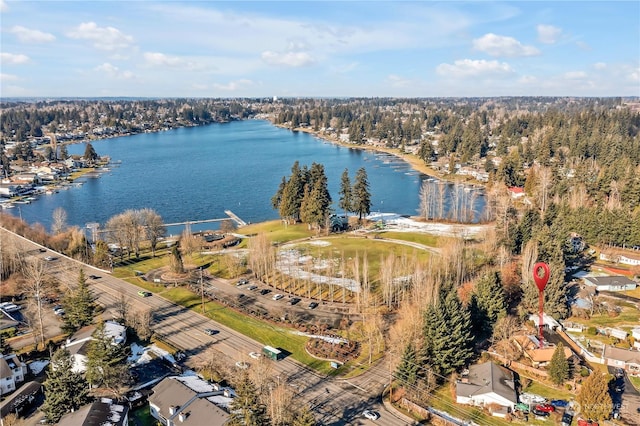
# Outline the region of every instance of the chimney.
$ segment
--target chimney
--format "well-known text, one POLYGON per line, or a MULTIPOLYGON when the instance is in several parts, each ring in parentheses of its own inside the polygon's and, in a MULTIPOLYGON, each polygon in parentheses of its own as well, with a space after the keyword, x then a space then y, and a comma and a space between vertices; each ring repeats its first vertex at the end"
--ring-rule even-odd
POLYGON ((188 416, 188 414, 183 412, 179 414, 178 418, 180 422, 184 422, 185 420, 188 416))
POLYGON ((172 406, 170 406, 169 409, 169 414, 173 416, 174 415, 176 414, 177 410, 178 407, 172 406))
POLYGON ((223 393, 225 397, 230 398, 231 396, 231 391, 228 389, 224 389, 224 393, 223 393))

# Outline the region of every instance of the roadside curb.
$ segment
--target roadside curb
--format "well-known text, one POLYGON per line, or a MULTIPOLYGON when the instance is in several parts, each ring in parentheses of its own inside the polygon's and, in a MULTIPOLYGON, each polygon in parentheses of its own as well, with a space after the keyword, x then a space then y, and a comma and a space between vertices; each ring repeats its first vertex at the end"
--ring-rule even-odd
POLYGON ((386 410, 392 413, 397 417, 407 422, 408 425, 417 425, 419 424, 416 420, 397 409, 385 396, 388 389, 386 386, 381 395, 383 405, 386 410))

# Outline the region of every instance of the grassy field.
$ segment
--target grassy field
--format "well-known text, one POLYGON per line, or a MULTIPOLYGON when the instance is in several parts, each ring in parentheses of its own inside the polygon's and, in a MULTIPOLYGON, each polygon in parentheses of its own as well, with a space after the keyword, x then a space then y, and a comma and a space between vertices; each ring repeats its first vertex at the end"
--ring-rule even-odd
POLYGON ((308 238, 317 234, 315 231, 309 230, 306 224, 285 225, 279 220, 271 221, 248 225, 237 230, 237 233, 245 235, 266 234, 270 241, 275 244, 287 243, 286 242, 303 238, 308 238))
POLYGON ((434 235, 421 233, 399 232, 395 231, 383 231, 375 234, 378 235, 382 238, 389 239, 394 239, 417 243, 432 247, 437 247, 439 243, 440 239, 439 237, 434 235))
POLYGON ((570 391, 564 389, 560 389, 554 388, 533 380, 526 388, 523 392, 526 392, 535 394, 540 395, 550 400, 557 399, 561 399, 568 400, 572 399, 575 395, 570 391))

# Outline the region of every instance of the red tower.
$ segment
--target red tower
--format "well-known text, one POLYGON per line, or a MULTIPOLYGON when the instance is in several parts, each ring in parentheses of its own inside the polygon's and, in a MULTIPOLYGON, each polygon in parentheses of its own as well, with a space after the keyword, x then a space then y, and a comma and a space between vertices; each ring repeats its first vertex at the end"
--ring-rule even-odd
POLYGON ((545 262, 539 262, 534 265, 533 270, 533 274, 534 280, 539 290, 539 345, 541 349, 543 346, 543 323, 544 325, 543 316, 544 290, 549 280, 550 274, 550 268, 545 262))

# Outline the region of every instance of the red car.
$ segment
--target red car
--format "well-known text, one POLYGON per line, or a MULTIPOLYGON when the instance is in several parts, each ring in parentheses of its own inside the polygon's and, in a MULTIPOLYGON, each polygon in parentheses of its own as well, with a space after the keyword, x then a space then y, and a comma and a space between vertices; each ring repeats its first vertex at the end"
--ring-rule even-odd
POLYGON ((578 425, 579 426, 597 426, 600 425, 596 422, 589 420, 582 419, 578 419, 577 423, 578 425))
POLYGON ((549 404, 545 404, 547 403, 543 404, 539 404, 534 407, 537 409, 537 410, 545 412, 550 413, 555 411, 555 407, 549 404))

